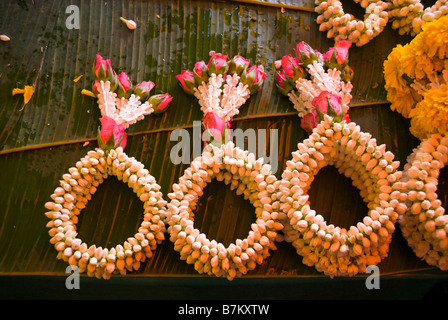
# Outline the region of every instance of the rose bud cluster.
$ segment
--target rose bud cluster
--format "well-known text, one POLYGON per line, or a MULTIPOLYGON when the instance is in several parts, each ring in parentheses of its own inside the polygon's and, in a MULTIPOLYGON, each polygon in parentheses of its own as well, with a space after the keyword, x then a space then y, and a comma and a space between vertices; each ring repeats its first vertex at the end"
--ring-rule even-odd
POLYGON ((189 70, 184 70, 178 75, 176 77, 179 81, 183 90, 187 93, 193 95, 194 93, 194 88, 196 88, 204 83, 208 82, 209 78, 214 74, 216 76, 221 75, 224 77, 227 75, 239 75, 241 83, 242 83, 248 86, 251 94, 252 94, 260 90, 263 82, 266 77, 263 67, 254 65, 249 68, 249 60, 239 55, 234 56, 231 60, 227 55, 220 54, 222 53, 210 52, 211 58, 207 64, 203 61, 198 61, 195 65, 193 71, 189 70))
POLYGON ((311 134, 313 130, 320 122, 324 120, 324 115, 327 114, 332 117, 335 122, 339 122, 344 121, 349 124, 350 120, 348 113, 344 113, 341 106, 340 100, 341 100, 340 96, 331 93, 327 91, 323 91, 318 96, 313 99, 312 103, 315 108, 309 113, 302 117, 301 122, 301 127, 309 134, 311 134))
POLYGON ((353 71, 348 64, 349 59, 349 49, 351 45, 351 41, 336 41, 335 46, 330 48, 326 53, 322 54, 318 50, 314 49, 307 43, 303 41, 296 45, 296 56, 290 55, 286 55, 279 61, 278 65, 280 68, 276 75, 276 82, 277 87, 281 93, 287 96, 290 92, 296 88, 296 82, 302 78, 310 78, 309 66, 316 62, 323 65, 325 70, 334 69, 341 71, 341 78, 346 82, 350 82, 353 76, 353 71))
POLYGON ((102 127, 99 131, 98 138, 99 145, 103 150, 107 152, 120 146, 124 149, 126 142, 126 135, 124 132, 128 127, 152 113, 161 113, 167 110, 172 98, 168 93, 150 95, 155 85, 152 81, 143 81, 135 85, 131 81, 127 73, 123 72, 117 75, 113 69, 110 60, 104 59, 101 55, 97 54, 93 69, 93 73, 95 78, 93 86, 93 96, 98 97, 98 104, 102 117, 101 119, 102 127), (124 139, 124 145, 119 140, 124 139))
POLYGON ((150 94, 155 85, 152 81, 143 81, 135 85, 134 85, 125 71, 117 75, 111 65, 111 61, 108 59, 104 59, 101 55, 97 54, 95 63, 93 67, 93 73, 95 78, 93 86, 93 91, 95 95, 98 95, 98 87, 101 81, 105 82, 110 81, 110 91, 115 92, 118 98, 122 98, 129 99, 133 95, 139 98, 139 101, 143 102, 147 101, 154 107, 154 113, 160 113, 165 111, 172 98, 167 94, 158 94, 150 96, 150 94))
POLYGON ((229 122, 233 116, 239 113, 239 107, 244 104, 249 97, 260 90, 266 77, 263 66, 254 65, 250 66, 249 60, 241 56, 237 55, 231 58, 226 55, 212 51, 210 54, 210 59, 208 63, 204 61, 198 61, 192 70, 184 70, 176 76, 183 91, 198 98, 201 109, 205 115, 210 112, 217 114, 223 121, 229 122))
POLYGON ((348 115, 349 103, 352 97, 350 93, 352 88, 351 80, 353 76, 353 71, 349 65, 349 49, 352 43, 348 41, 337 41, 334 47, 329 48, 327 52, 322 54, 303 41, 296 45, 296 56, 290 55, 286 55, 276 63, 277 72, 276 77, 276 84, 278 89, 283 95, 288 96, 301 118, 301 127, 309 133, 323 120, 323 115, 327 114, 333 118, 335 122, 350 121, 348 115))

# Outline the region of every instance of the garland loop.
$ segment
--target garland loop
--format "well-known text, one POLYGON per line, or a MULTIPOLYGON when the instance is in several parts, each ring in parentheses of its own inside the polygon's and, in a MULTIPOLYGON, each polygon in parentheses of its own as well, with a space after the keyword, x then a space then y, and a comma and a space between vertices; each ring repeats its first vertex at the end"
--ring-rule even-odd
POLYGON ((403 194, 404 184, 400 182, 401 172, 397 170, 399 161, 393 161, 394 155, 385 150, 385 145, 377 146, 376 141, 370 134, 361 132, 359 127, 354 123, 336 122, 329 116, 325 114, 325 120, 318 124, 309 138, 298 144, 298 150, 292 153, 293 159, 287 162, 287 166, 282 176, 281 192, 289 199, 281 206, 288 216, 291 228, 286 228, 286 239, 292 243, 299 255, 303 256, 303 263, 309 266, 315 266, 317 270, 331 276, 352 276, 365 271, 367 265, 377 265, 387 254, 397 218, 406 208, 402 202, 405 197, 403 194), (311 209, 307 192, 318 171, 326 165, 334 165, 340 173, 352 179, 354 184, 359 190, 369 209, 369 213, 363 220, 347 230, 327 223, 322 216, 311 209))
POLYGON ((107 279, 114 273, 126 274, 126 271, 138 270, 141 263, 152 256, 152 252, 160 242, 164 239, 165 225, 159 218, 159 212, 167 203, 162 197, 160 187, 140 162, 127 156, 123 151, 121 147, 109 151, 108 155, 100 148, 91 151, 77 162, 75 167, 71 167, 68 173, 63 175, 59 185, 51 196, 54 201, 44 204, 48 211, 44 214, 51 219, 47 224, 51 238, 50 243, 54 244, 58 254, 57 258, 66 261, 71 265, 79 267, 80 273, 86 272, 88 276, 107 279), (76 227, 79 215, 99 186, 110 175, 114 175, 129 186, 144 204, 144 218, 136 234, 122 244, 109 249, 87 244, 77 237, 76 227))
POLYGON ((167 195, 171 200, 167 205, 168 210, 161 214, 166 221, 171 240, 174 244, 174 250, 180 252, 180 258, 190 264, 194 264, 194 268, 199 272, 220 277, 226 277, 231 280, 244 274, 253 269, 270 255, 269 250, 276 250, 274 242, 279 239, 279 231, 283 229, 283 222, 287 216, 279 210, 278 189, 280 182, 270 172, 270 165, 263 163, 263 158, 256 160, 254 155, 237 147, 231 141, 218 147, 208 144, 201 157, 194 159, 190 166, 179 179, 178 183, 173 185, 173 192, 167 195), (237 190, 237 194, 243 194, 245 199, 249 199, 254 206, 257 219, 251 226, 251 230, 245 239, 238 239, 227 247, 217 241, 208 239, 206 235, 194 227, 193 212, 205 186, 214 178, 227 184, 237 190))

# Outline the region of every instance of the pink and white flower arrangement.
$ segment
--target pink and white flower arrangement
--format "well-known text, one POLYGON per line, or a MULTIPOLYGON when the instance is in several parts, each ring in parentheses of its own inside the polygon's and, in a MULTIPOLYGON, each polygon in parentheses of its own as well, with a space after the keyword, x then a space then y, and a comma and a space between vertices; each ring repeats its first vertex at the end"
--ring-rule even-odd
POLYGON ((350 93, 352 88, 351 80, 353 76, 353 71, 348 64, 349 60, 349 49, 352 43, 348 41, 337 41, 334 47, 329 48, 327 52, 323 54, 313 48, 303 40, 296 47, 296 58, 292 55, 285 55, 276 65, 278 70, 276 76, 276 84, 278 89, 283 95, 288 96, 301 118, 301 127, 310 133, 317 124, 323 120, 323 114, 329 114, 337 121, 349 120, 348 115, 349 103, 352 97, 350 93))
POLYGON ((228 140, 227 130, 223 128, 230 128, 230 122, 234 116, 239 113, 239 109, 249 98, 253 94, 260 90, 266 77, 263 66, 254 65, 250 66, 249 60, 241 56, 237 55, 231 58, 226 55, 212 51, 208 63, 204 61, 198 61, 192 70, 183 70, 176 77, 180 85, 184 92, 197 98, 204 114, 203 121, 207 120, 205 127, 210 131, 211 135, 214 139, 224 137, 223 143, 228 140))
MULTIPOLYGON (((172 98, 168 93, 151 95, 151 91, 154 89, 155 85, 152 81, 143 81, 134 85, 126 72, 121 72, 118 76, 113 69, 109 59, 104 59, 101 55, 97 54, 93 69, 94 78, 93 87, 93 95, 98 98, 98 103, 102 118, 101 117, 103 127, 100 131, 98 138, 100 146, 105 150, 109 150, 114 149, 120 145, 114 142, 104 138, 104 133, 111 128, 119 128, 123 132, 131 125, 142 119, 146 116, 152 113, 161 113, 167 110, 172 98), (106 125, 108 129, 103 129, 106 125)), ((113 135, 109 131, 108 137, 113 135)), ((124 142, 126 137, 124 132, 124 142)), ((124 148, 125 144, 120 146, 124 148)))

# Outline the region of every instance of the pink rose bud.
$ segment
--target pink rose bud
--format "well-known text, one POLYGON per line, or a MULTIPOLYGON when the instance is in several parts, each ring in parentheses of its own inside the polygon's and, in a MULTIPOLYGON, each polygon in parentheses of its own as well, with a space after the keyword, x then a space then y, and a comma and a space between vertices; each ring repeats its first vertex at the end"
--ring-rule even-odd
POLYGON ((159 94, 151 96, 148 100, 148 103, 152 105, 154 109, 154 114, 162 113, 166 111, 169 105, 172 100, 172 97, 167 93, 163 94, 159 94))
POLYGON ((197 61, 194 67, 193 74, 196 86, 197 85, 198 86, 202 84, 203 82, 207 82, 207 81, 209 77, 208 73, 207 66, 204 61, 197 61))
POLYGON ((327 114, 335 119, 335 121, 341 121, 344 115, 342 108, 340 104, 341 98, 339 95, 333 94, 327 91, 323 91, 313 99, 312 104, 317 112, 319 116, 320 120, 323 120, 325 114, 327 114))
POLYGON ((96 59, 95 63, 93 67, 93 72, 96 78, 102 80, 103 80, 106 78, 108 70, 108 65, 107 60, 103 59, 102 55, 96 54, 96 59))
POLYGON ((211 55, 211 58, 207 66, 208 71, 209 75, 213 74, 213 73, 217 75, 220 74, 225 74, 228 68, 228 64, 227 60, 228 56, 220 53, 216 53, 214 51, 211 55))
POLYGON ((120 146, 124 149, 126 145, 127 141, 127 135, 125 131, 125 127, 122 124, 118 125, 114 119, 106 116, 100 118, 101 124, 101 129, 98 129, 99 132, 98 137, 98 141, 100 148, 107 152, 112 149, 114 149, 120 146))
MULTIPOLYGON (((211 112, 209 112, 203 117, 202 121, 204 125, 205 129, 208 133, 211 139, 210 143, 216 142, 218 146, 219 145, 229 140, 230 134, 230 123, 224 121, 217 115, 211 112)), ((205 139, 204 137, 203 135, 203 139, 205 139)))
POLYGON ((93 72, 96 79, 96 80, 103 81, 110 81, 112 82, 114 75, 110 60, 108 60, 104 59, 101 55, 97 54, 96 55, 96 59, 95 63, 93 67, 93 72))
POLYGON ((298 60, 291 55, 287 55, 283 57, 282 58, 282 69, 284 70, 286 79, 293 84, 300 78, 306 77, 305 76, 305 72, 301 66, 299 64, 298 60))
POLYGON ((313 111, 309 113, 302 117, 300 125, 308 134, 311 134, 313 129, 314 128, 318 125, 319 121, 319 119, 315 110, 313 110, 313 111))
POLYGON ((296 51, 298 58, 298 62, 306 67, 310 64, 311 64, 315 61, 322 62, 322 60, 320 60, 320 56, 318 55, 314 49, 312 49, 310 45, 303 41, 296 46, 296 51))
POLYGON ((253 94, 260 90, 264 80, 266 79, 266 74, 264 70, 263 66, 258 66, 254 65, 244 70, 241 76, 240 81, 242 83, 248 85, 250 92, 250 94, 253 94))
POLYGON ((140 101, 144 101, 149 97, 150 91, 154 88, 155 84, 151 81, 144 81, 134 87, 134 94, 140 97, 140 101))
POLYGON ((349 50, 351 46, 351 41, 342 40, 336 42, 335 47, 331 47, 324 55, 325 65, 329 68, 335 68, 339 70, 342 70, 348 62, 349 50))
POLYGON ((314 50, 318 59, 319 64, 320 63, 323 63, 325 58, 324 59, 324 55, 320 52, 318 50, 314 50))
POLYGON ((120 98, 129 98, 133 92, 133 87, 129 79, 128 75, 124 72, 123 72, 118 75, 118 82, 117 97, 120 98))
POLYGON ((194 93, 195 81, 193 72, 189 70, 183 70, 180 75, 176 75, 176 78, 179 82, 183 90, 187 93, 193 95, 194 93))
POLYGON ((287 80, 283 70, 281 70, 276 73, 276 85, 278 89, 283 95, 288 96, 288 93, 294 89, 294 86, 290 83, 287 80))
POLYGON ((230 74, 235 74, 241 75, 244 70, 249 66, 249 60, 239 55, 235 55, 230 61, 229 64, 229 68, 227 72, 230 74))
POLYGON ((100 84, 101 83, 97 80, 95 80, 92 86, 92 90, 95 95, 99 94, 98 93, 98 87, 100 84))

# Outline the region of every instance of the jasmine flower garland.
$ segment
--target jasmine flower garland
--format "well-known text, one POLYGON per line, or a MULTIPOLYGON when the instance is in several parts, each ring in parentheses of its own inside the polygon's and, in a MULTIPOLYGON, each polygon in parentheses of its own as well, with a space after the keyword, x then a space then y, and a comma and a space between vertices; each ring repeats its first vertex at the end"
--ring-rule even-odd
POLYGON ((392 21, 392 28, 397 29, 401 35, 408 34, 414 36, 420 33, 423 29, 423 27, 426 23, 434 21, 448 14, 448 6, 446 0, 437 0, 431 7, 425 8, 421 1, 422 0, 391 0, 391 7, 389 11, 389 16, 392 21))
POLYGON ((287 167, 282 175, 280 191, 287 200, 282 202, 281 208, 287 215, 292 228, 285 228, 285 239, 291 242, 307 266, 311 266, 331 277, 340 276, 352 276, 366 271, 366 266, 378 264, 388 254, 388 247, 395 229, 394 225, 398 218, 406 209, 404 188, 405 184, 400 182, 401 172, 397 170, 399 162, 394 160, 394 155, 386 150, 384 145, 378 146, 370 134, 362 132, 357 124, 336 121, 328 115, 324 115, 324 120, 315 127, 309 138, 298 144, 298 150, 292 153, 293 158, 286 163, 287 167), (353 185, 358 188, 369 209, 369 214, 362 221, 347 229, 329 224, 311 208, 307 191, 319 170, 328 165, 334 165, 341 173, 353 180, 353 185))
POLYGON ((350 81, 354 73, 348 65, 348 50, 351 44, 347 41, 337 41, 335 47, 330 48, 327 53, 321 54, 304 42, 298 43, 296 51, 297 59, 289 55, 282 58, 280 65, 282 70, 277 72, 277 87, 283 94, 288 96, 301 118, 301 127, 311 135, 298 145, 298 150, 292 153, 292 160, 287 161, 280 185, 280 208, 287 215, 289 223, 284 224, 285 241, 291 242, 307 266, 311 266, 331 277, 340 276, 352 276, 365 271, 368 265, 376 265, 386 256, 398 216, 406 210, 404 189, 405 183, 399 182, 402 174, 398 169, 399 162, 394 160, 394 155, 386 150, 386 145, 377 146, 375 139, 368 133, 363 133, 357 124, 349 120, 348 113, 352 86, 350 81), (352 179, 369 209, 369 214, 363 220, 347 230, 328 223, 311 208, 307 192, 316 174, 326 165, 334 165, 340 173, 352 179))
POLYGON ((179 178, 179 182, 173 185, 173 191, 167 195, 171 199, 167 205, 167 210, 161 213, 166 222, 171 240, 174 244, 174 249, 180 253, 180 258, 189 264, 193 264, 197 272, 226 278, 230 280, 245 274, 263 262, 266 257, 270 256, 269 250, 276 250, 275 241, 282 239, 278 233, 282 230, 286 215, 279 210, 280 204, 278 190, 280 183, 271 172, 271 166, 263 163, 263 158, 256 160, 254 155, 234 146, 233 142, 230 141, 218 147, 209 143, 201 156, 193 160, 190 167, 184 171, 184 175, 179 178), (238 239, 227 247, 217 241, 208 239, 206 235, 194 227, 193 212, 205 186, 215 178, 219 181, 223 181, 239 194, 243 194, 255 207, 256 220, 251 226, 251 230, 245 239, 238 239))
POLYGON ((440 171, 448 162, 448 137, 444 134, 432 134, 430 137, 422 141, 409 157, 404 169, 404 173, 402 181, 406 183, 407 203, 408 207, 406 212, 399 219, 401 229, 404 237, 417 256, 418 257, 425 260, 428 264, 435 266, 443 270, 448 270, 448 216, 444 214, 445 210, 437 194, 437 188, 440 171))
POLYGON ((382 32, 388 21, 388 11, 389 3, 385 1, 371 0, 353 0, 361 5, 366 11, 363 21, 354 19, 353 15, 344 12, 342 3, 337 0, 315 0, 315 10, 318 14, 317 21, 320 31, 327 31, 327 38, 333 38, 337 41, 342 40, 347 40, 353 42, 358 46, 362 46, 366 44, 371 40, 382 32))
POLYGON ((209 133, 212 139, 208 141, 200 157, 194 159, 190 166, 173 186, 173 192, 167 195, 171 200, 167 205, 168 209, 162 215, 168 227, 168 231, 175 250, 180 252, 180 258, 193 265, 197 272, 226 278, 230 280, 243 275, 263 262, 269 255, 269 249, 276 249, 274 242, 281 238, 277 232, 283 229, 282 221, 286 221, 286 214, 279 212, 278 189, 279 182, 271 172, 271 166, 263 163, 263 158, 256 160, 254 155, 234 146, 229 133, 231 119, 239 113, 239 108, 255 93, 259 91, 266 76, 263 66, 249 66, 249 60, 237 55, 230 59, 225 55, 211 51, 208 64, 201 60, 196 63, 193 71, 185 70, 176 76, 184 92, 197 98, 204 115, 202 120, 205 132, 209 133), (193 216, 197 201, 202 194, 203 187, 215 178, 228 184, 239 194, 243 194, 254 205, 257 219, 252 225, 252 229, 245 239, 238 239, 227 247, 217 241, 208 239, 206 235, 194 227, 193 216))
POLYGON ((124 72, 117 76, 113 70, 110 62, 97 55, 93 70, 96 79, 94 83, 94 96, 98 97, 98 104, 102 115, 101 126, 98 130, 98 140, 99 148, 90 151, 65 173, 51 196, 52 200, 44 205, 48 211, 44 214, 51 220, 46 224, 49 229, 50 241, 58 252, 57 258, 79 268, 80 273, 86 272, 88 276, 107 279, 113 274, 119 273, 123 275, 139 268, 142 262, 151 257, 157 245, 164 239, 165 225, 160 216, 160 212, 167 203, 163 198, 159 185, 139 161, 126 155, 123 150, 127 143, 127 135, 125 131, 128 127, 152 113, 160 113, 165 111, 172 99, 168 94, 148 95, 155 84, 150 81, 145 81, 134 87, 124 72), (78 217, 96 191, 98 186, 112 174, 119 180, 127 184, 143 203, 144 218, 136 234, 120 244, 110 249, 87 244, 77 237, 77 229, 78 217))
POLYGON ((69 172, 62 175, 62 180, 51 196, 52 201, 46 203, 44 207, 48 210, 45 214, 50 220, 47 224, 51 238, 50 242, 58 252, 57 258, 79 268, 80 273, 86 272, 88 276, 107 279, 114 273, 124 274, 128 271, 138 270, 142 262, 151 257, 157 245, 164 239, 165 225, 159 217, 160 212, 167 203, 163 198, 160 187, 140 162, 126 155, 120 146, 106 154, 101 148, 90 151, 76 163, 75 167, 69 168, 69 172), (144 218, 136 234, 120 244, 110 249, 99 247, 93 244, 89 246, 79 238, 76 227, 79 215, 96 191, 98 187, 109 175, 113 175, 128 185, 143 203, 144 213, 144 218))

